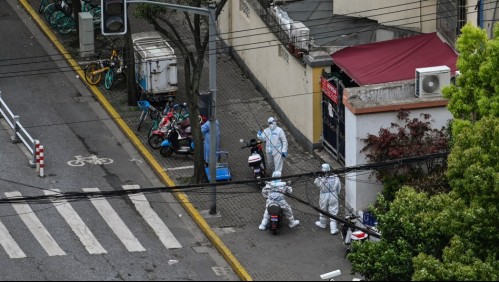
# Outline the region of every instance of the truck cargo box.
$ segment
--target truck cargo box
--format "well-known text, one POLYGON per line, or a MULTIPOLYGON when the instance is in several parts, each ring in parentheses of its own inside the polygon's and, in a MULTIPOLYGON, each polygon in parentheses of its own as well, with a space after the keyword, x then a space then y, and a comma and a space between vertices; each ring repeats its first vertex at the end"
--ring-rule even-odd
POLYGON ((177 81, 177 59, 173 49, 162 37, 159 33, 155 31, 131 34, 134 48, 135 62, 136 82, 142 95, 147 99, 154 100, 163 100, 170 96, 175 96, 178 90, 177 81))

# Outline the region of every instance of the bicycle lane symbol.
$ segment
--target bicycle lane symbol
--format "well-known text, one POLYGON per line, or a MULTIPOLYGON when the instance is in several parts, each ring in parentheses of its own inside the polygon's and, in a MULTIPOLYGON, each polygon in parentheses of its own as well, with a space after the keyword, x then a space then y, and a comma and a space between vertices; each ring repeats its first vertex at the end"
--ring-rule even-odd
POLYGON ((75 156, 75 158, 77 159, 66 162, 71 166, 83 166, 87 163, 97 165, 105 165, 113 163, 113 160, 108 158, 100 158, 95 155, 88 156, 90 157, 75 156))

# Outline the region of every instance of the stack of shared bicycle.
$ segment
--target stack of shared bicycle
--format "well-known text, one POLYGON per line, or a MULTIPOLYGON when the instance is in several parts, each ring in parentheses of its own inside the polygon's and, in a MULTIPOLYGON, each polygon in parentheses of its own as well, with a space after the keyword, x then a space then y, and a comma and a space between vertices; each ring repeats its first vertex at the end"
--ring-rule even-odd
MULTIPOLYGON (((41 0, 39 8, 39 12, 51 27, 58 31, 61 34, 67 34, 76 30, 76 20, 73 14, 73 6, 72 1, 79 1, 77 0, 41 0)), ((100 29, 101 15, 100 0, 82 0, 81 2, 82 12, 89 12, 93 17, 94 29, 100 29)))

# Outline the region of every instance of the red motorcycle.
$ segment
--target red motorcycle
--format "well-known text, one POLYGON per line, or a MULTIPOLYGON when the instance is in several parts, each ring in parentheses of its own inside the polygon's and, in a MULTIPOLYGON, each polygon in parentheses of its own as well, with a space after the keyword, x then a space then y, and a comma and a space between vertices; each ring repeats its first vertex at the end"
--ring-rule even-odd
POLYGON ((171 130, 172 122, 174 118, 174 112, 170 110, 162 119, 159 124, 157 129, 152 131, 148 139, 148 143, 151 147, 155 149, 159 149, 162 142, 165 140, 169 130, 171 130))
POLYGON ((165 108, 165 112, 163 117, 159 123, 156 129, 151 132, 148 139, 148 142, 151 147, 155 149, 160 149, 161 143, 165 140, 168 133, 172 128, 172 124, 174 120, 180 123, 185 120, 188 120, 189 116, 188 108, 186 103, 181 104, 176 104, 170 107, 165 108))

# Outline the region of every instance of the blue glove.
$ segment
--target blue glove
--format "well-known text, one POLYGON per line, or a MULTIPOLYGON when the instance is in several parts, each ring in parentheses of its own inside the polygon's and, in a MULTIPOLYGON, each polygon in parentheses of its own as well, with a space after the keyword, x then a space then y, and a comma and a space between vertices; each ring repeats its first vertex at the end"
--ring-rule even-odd
POLYGON ((284 157, 288 157, 288 153, 286 152, 282 152, 282 156, 284 157))
POLYGON ((259 136, 263 135, 262 134, 262 131, 260 129, 257 134, 259 136))

